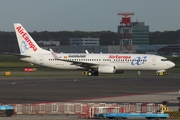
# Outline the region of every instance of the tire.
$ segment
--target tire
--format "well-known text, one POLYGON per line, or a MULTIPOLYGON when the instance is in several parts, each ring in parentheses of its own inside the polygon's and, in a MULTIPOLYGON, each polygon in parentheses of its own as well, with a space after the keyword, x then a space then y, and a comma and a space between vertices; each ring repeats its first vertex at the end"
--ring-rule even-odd
POLYGON ((98 76, 99 75, 98 71, 94 71, 94 76, 98 76))
POLYGON ((90 70, 88 73, 88 76, 92 76, 92 72, 90 70))
POLYGON ((7 117, 11 117, 13 115, 13 111, 7 110, 9 111, 5 111, 7 112, 5 113, 7 117))

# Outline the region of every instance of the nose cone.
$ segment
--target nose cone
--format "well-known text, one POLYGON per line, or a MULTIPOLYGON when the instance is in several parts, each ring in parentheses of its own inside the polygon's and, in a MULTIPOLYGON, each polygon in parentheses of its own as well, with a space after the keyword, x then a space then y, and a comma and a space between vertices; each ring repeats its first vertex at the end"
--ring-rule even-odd
POLYGON ((175 63, 171 62, 169 62, 168 66, 171 68, 175 66, 175 63))

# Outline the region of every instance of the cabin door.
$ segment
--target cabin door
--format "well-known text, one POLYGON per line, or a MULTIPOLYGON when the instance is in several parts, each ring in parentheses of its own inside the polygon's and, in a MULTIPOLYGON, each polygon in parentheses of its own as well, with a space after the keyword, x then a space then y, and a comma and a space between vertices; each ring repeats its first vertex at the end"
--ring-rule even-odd
POLYGON ((156 59, 155 56, 152 60, 152 65, 156 65, 156 59))
POLYGON ((40 56, 40 64, 43 65, 43 56, 40 56))

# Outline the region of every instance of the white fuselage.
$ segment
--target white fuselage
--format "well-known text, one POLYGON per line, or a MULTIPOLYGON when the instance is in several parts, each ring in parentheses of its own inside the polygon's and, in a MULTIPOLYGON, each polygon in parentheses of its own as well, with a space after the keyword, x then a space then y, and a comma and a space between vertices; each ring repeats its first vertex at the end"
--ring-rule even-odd
MULTIPOLYGON (((58 58, 63 60, 76 61, 84 63, 95 64, 90 67, 95 69, 99 67, 97 66, 104 65, 110 65, 115 66, 116 70, 163 70, 171 68, 175 65, 174 63, 168 60, 164 57, 155 55, 141 54, 86 54, 82 53, 78 54, 74 53, 65 54, 63 53, 59 53, 61 54, 57 54, 58 58)), ((49 53, 35 54, 31 54, 31 57, 27 58, 21 58, 21 60, 32 63, 52 68, 61 69, 83 69, 83 67, 81 67, 75 64, 72 64, 72 62, 63 61, 59 60, 55 60, 50 52, 49 53)))

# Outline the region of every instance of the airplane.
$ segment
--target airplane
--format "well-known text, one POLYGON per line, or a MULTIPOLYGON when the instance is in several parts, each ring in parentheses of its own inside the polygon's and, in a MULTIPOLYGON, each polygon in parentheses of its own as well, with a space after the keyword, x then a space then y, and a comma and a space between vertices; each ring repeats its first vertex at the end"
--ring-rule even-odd
POLYGON ((20 23, 14 23, 14 26, 20 52, 20 54, 13 54, 20 57, 20 60, 28 62, 34 64, 51 68, 69 70, 86 70, 88 76, 97 76, 101 73, 122 73, 127 70, 134 70, 138 71, 149 70, 157 70, 157 73, 163 72, 163 74, 167 74, 165 70, 171 68, 175 66, 175 64, 164 57, 156 55, 140 54, 121 54, 107 53, 109 54, 101 53, 95 53, 91 54, 85 53, 55 53, 52 49, 48 50, 43 49, 37 45, 37 44, 24 28, 20 23))

